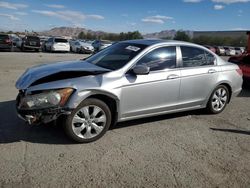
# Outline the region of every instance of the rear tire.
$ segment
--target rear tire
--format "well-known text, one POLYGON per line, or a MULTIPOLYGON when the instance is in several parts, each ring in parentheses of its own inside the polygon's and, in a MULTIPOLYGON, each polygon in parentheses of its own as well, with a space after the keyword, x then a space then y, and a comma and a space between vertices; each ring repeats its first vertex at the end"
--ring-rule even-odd
POLYGON ((215 88, 210 97, 206 108, 209 113, 213 114, 217 114, 222 112, 225 108, 229 100, 230 94, 229 96, 229 91, 227 87, 223 85, 220 85, 215 88))
POLYGON ((81 102, 79 106, 75 109, 72 112, 69 116, 67 116, 64 122, 64 129, 66 134, 73 140, 80 143, 87 143, 95 141, 102 137, 106 132, 109 128, 111 123, 111 112, 107 104, 100 100, 92 98, 90 98, 81 102))

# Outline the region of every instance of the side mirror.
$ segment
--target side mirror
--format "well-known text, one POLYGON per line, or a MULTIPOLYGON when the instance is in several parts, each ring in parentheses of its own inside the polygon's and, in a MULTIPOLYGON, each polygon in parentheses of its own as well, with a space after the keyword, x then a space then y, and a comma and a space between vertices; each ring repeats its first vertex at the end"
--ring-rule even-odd
POLYGON ((150 70, 150 67, 149 67, 145 65, 136 65, 133 69, 133 73, 137 75, 145 75, 149 74, 150 70))

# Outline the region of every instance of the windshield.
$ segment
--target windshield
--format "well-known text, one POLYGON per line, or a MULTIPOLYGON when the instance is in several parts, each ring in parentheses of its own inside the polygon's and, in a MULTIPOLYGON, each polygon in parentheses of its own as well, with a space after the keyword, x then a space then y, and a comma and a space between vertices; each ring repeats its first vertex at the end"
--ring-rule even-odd
POLYGON ((144 49, 148 46, 147 45, 128 43, 117 43, 90 57, 86 60, 88 62, 107 69, 113 70, 117 70, 121 68, 125 65, 132 59, 137 55, 144 49))

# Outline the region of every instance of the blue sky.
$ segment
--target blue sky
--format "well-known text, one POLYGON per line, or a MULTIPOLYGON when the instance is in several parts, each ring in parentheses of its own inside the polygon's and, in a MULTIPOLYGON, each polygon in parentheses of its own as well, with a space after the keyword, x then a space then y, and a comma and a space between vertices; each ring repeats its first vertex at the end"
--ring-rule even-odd
POLYGON ((50 0, 0 0, 0 30, 9 30, 20 31, 29 30, 40 31, 47 30, 53 27, 65 26, 78 27, 83 27, 94 30, 101 30, 111 32, 123 32, 138 30, 143 33, 157 32, 163 30, 175 29, 194 30, 250 30, 250 0, 125 0, 50 0))

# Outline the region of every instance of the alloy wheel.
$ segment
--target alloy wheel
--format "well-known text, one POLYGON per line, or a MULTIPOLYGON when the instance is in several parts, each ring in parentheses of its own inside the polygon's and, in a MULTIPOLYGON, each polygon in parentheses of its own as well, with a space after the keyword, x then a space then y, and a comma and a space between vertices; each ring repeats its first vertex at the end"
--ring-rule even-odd
POLYGON ((228 94, 226 90, 223 88, 221 87, 219 88, 214 92, 211 103, 212 103, 212 108, 216 111, 221 111, 225 106, 227 102, 228 98, 228 94))
POLYGON ((106 124, 107 120, 106 114, 105 114, 104 110, 97 106, 93 105, 87 105, 89 106, 85 106, 75 113, 75 114, 72 120, 72 129, 75 135, 76 135, 81 138, 85 139, 89 139, 97 136, 102 132, 106 124))

